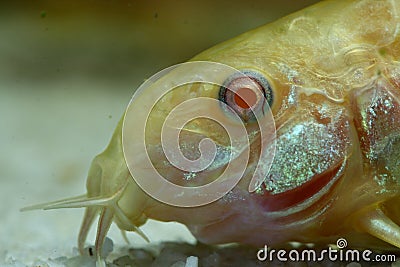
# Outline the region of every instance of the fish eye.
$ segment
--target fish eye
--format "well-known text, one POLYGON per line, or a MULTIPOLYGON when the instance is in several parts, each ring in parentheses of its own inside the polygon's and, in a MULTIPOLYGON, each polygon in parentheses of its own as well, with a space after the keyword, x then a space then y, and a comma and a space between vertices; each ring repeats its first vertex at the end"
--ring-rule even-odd
MULTIPOLYGON (((220 88, 219 95, 219 100, 227 105, 237 113, 244 122, 251 122, 256 120, 256 116, 264 114, 265 109, 272 105, 273 97, 273 92, 269 83, 265 77, 258 72, 245 70, 238 74, 236 73, 227 79, 220 88)), ((222 108, 226 110, 226 107, 222 105, 222 108)))

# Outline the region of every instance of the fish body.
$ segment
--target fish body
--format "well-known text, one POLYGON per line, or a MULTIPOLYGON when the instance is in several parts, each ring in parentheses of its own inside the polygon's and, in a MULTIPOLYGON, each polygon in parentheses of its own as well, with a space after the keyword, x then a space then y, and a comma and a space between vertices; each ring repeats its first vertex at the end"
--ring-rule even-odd
MULTIPOLYGON (((259 246, 266 244, 273 246, 292 241, 321 244, 333 244, 339 237, 346 238, 352 247, 391 249, 400 248, 400 101, 400 55, 399 26, 400 2, 392 0, 345 0, 322 2, 220 44, 195 56, 191 61, 208 61, 222 63, 249 74, 260 88, 248 94, 262 94, 265 98, 256 96, 255 106, 261 98, 261 111, 267 106, 273 117, 275 132, 273 140, 263 140, 245 104, 216 85, 184 85, 162 97, 148 117, 145 136, 147 152, 157 170, 171 181, 182 186, 200 186, 215 179, 231 159, 225 152, 241 154, 242 150, 233 151, 223 127, 207 119, 195 118, 181 129, 181 148, 184 155, 194 161, 199 156, 198 143, 205 138, 211 138, 216 144, 217 161, 208 171, 195 174, 181 171, 170 164, 161 146, 161 127, 168 114, 177 105, 192 98, 205 97, 235 105, 232 110, 243 120, 248 134, 250 160, 239 183, 225 195, 206 205, 185 207, 166 204, 151 197, 136 182, 125 161, 123 136, 126 114, 118 124, 109 146, 93 160, 87 182, 87 194, 80 197, 33 207, 47 209, 71 207, 85 207, 86 211, 79 238, 79 247, 82 251, 88 231, 98 212, 100 216, 95 250, 100 250, 109 227, 113 221, 123 230, 140 232, 139 228, 149 218, 162 221, 177 221, 185 224, 199 241, 209 244, 238 243, 259 246), (259 158, 254 156, 264 142, 269 149, 274 142, 274 158, 266 174, 253 192, 247 190, 259 158)), ((224 123, 231 124, 231 119, 219 105, 210 103, 204 106, 224 123)), ((230 86, 240 79, 226 77, 230 86)), ((139 127, 127 138, 135 138, 139 127)), ((179 69, 169 76, 179 75, 179 69)), ((150 87, 156 93, 156 83, 150 87)), ((236 92, 248 88, 239 86, 236 92)), ((137 117, 143 116, 137 108, 137 117)))

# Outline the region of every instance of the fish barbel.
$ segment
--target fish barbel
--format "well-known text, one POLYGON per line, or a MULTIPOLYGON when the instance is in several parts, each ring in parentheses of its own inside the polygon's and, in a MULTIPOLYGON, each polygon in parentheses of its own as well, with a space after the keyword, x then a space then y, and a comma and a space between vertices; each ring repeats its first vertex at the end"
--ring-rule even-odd
MULTIPOLYGON (((113 221, 123 230, 140 232, 139 228, 149 218, 162 221, 175 221, 185 224, 199 241, 209 244, 238 243, 259 246, 266 244, 273 246, 292 241, 320 244, 332 244, 339 238, 346 238, 350 246, 366 248, 393 249, 400 248, 400 55, 400 2, 396 0, 342 0, 322 2, 215 46, 194 57, 191 61, 223 63, 240 71, 245 75, 226 77, 221 81, 225 86, 197 84, 182 85, 160 98, 148 115, 141 112, 148 103, 137 100, 134 105, 137 119, 147 115, 145 140, 147 152, 156 170, 168 180, 183 187, 201 186, 216 179, 231 161, 241 156, 248 147, 250 159, 239 183, 225 195, 205 205, 182 207, 158 201, 143 191, 128 168, 124 155, 123 138, 137 139, 142 129, 121 119, 107 149, 94 159, 87 179, 87 195, 32 207, 45 209, 85 207, 86 211, 79 238, 79 247, 82 252, 88 231, 96 216, 100 212, 95 250, 100 250, 110 225, 113 221), (219 119, 219 123, 206 118, 194 118, 181 128, 179 144, 182 155, 193 161, 202 156, 200 146, 203 138, 214 141, 215 162, 205 171, 183 171, 170 163, 167 153, 163 152, 161 138, 173 142, 162 134, 163 123, 176 106, 188 100, 200 97, 214 99, 230 107, 228 111, 215 103, 205 103, 203 107, 219 119), (274 145, 274 158, 260 184, 250 193, 248 187, 254 171, 263 142, 274 145), (248 135, 249 146, 243 145, 239 137, 235 148, 222 124, 235 124, 234 116, 241 119, 248 135), (261 138, 255 118, 269 113, 273 116, 275 135, 266 141, 261 138), (130 134, 123 136, 124 126, 130 134), (245 78, 250 76, 251 86, 245 78)), ((166 79, 173 79, 180 73, 179 68, 166 75, 166 79)), ((148 88, 149 95, 157 91, 157 82, 148 88)), ((201 105, 191 107, 195 115, 201 105)), ((135 166, 142 164, 139 157, 135 166)), ((167 190, 161 186, 158 191, 167 190)))

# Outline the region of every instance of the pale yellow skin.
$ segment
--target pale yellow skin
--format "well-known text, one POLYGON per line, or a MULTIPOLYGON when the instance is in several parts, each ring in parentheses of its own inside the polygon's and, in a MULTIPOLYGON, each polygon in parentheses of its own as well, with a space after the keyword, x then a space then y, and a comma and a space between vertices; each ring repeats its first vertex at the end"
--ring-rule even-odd
MULTIPOLYGON (((400 229, 396 223, 400 223, 400 171, 396 155, 400 148, 399 142, 395 142, 400 135, 398 118, 388 125, 385 134, 389 139, 379 141, 377 146, 365 146, 367 135, 362 134, 363 125, 357 111, 362 114, 369 93, 380 87, 390 91, 394 106, 400 93, 399 35, 400 23, 400 1, 394 0, 334 1, 320 3, 218 45, 196 56, 193 60, 221 62, 239 69, 253 69, 263 74, 270 82, 274 92, 274 99, 271 109, 274 115, 277 129, 277 141, 296 125, 313 116, 312 109, 324 105, 328 107, 326 113, 321 115, 321 125, 325 125, 322 116, 333 118, 340 113, 344 116, 333 120, 331 126, 338 127, 344 125, 333 138, 345 154, 338 161, 342 169, 335 174, 340 177, 331 194, 324 200, 316 199, 315 205, 308 207, 300 205, 298 211, 288 210, 263 212, 246 190, 249 177, 244 178, 229 197, 202 207, 188 208, 173 207, 155 200, 142 191, 132 178, 125 163, 121 142, 122 118, 116 129, 108 148, 94 159, 87 179, 87 195, 34 207, 43 209, 86 207, 86 212, 79 237, 79 248, 83 251, 84 243, 90 226, 100 211, 100 217, 96 242, 96 252, 100 250, 110 225, 114 221, 122 230, 135 231, 149 218, 165 221, 177 221, 185 224, 200 241, 213 244, 235 242, 256 245, 277 245, 290 241, 311 242, 324 245, 335 242, 338 237, 345 237, 351 246, 370 248, 400 248, 400 229), (390 142, 391 146, 385 150, 379 150, 380 141, 390 142), (385 177, 390 177, 386 181, 380 169, 385 168, 385 177)), ((223 144, 223 136, 218 128, 212 129, 199 121, 197 127, 199 133, 213 138, 223 144)), ((171 101, 159 105, 159 110, 168 110, 174 99, 182 99, 192 89, 186 88, 169 95, 171 101)), ((218 97, 218 87, 206 92, 199 86, 197 94, 218 97)), ((148 126, 158 130, 160 121, 155 115, 148 126)), ((275 165, 279 163, 282 156, 278 153, 275 165)), ((148 137, 150 143, 157 138, 148 137)), ((324 171, 333 170, 333 165, 324 171)), ((300 145, 299 150, 306 149, 300 145)))

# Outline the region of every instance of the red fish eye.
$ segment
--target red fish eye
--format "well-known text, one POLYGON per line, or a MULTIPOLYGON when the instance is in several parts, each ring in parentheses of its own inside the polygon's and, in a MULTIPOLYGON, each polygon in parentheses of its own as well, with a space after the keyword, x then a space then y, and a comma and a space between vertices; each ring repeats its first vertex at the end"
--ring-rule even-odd
POLYGON ((240 88, 235 92, 234 99, 235 102, 240 108, 247 109, 253 106, 257 103, 257 96, 253 90, 249 88, 240 88))
POLYGON ((260 74, 253 71, 243 71, 242 74, 236 74, 226 80, 220 89, 219 96, 219 100, 225 103, 237 113, 241 117, 244 122, 254 121, 256 118, 256 114, 258 115, 264 112, 264 110, 267 106, 272 104, 272 90, 267 80, 260 74))

